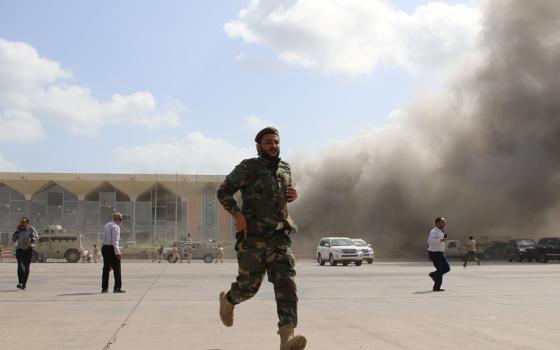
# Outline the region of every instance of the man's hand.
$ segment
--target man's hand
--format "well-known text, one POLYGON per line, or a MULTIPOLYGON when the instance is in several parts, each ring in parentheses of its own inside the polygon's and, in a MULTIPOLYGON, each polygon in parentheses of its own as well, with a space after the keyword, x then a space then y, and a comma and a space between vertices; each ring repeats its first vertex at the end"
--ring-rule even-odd
POLYGON ((243 232, 244 234, 244 239, 248 238, 247 237, 247 224, 246 219, 242 212, 239 211, 234 214, 234 217, 237 229, 237 232, 243 232))
POLYGON ((298 194, 296 189, 294 187, 290 186, 288 186, 286 192, 287 200, 288 202, 292 202, 296 200, 298 198, 298 194))

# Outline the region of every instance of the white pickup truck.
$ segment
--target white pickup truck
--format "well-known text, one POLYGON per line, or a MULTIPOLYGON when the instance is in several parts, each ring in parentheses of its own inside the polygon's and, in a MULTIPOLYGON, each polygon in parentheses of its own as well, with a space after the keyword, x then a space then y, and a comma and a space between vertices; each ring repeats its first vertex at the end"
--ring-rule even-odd
POLYGON ((325 237, 320 240, 316 253, 317 261, 322 267, 327 260, 331 266, 336 266, 339 261, 346 267, 351 261, 357 266, 362 265, 362 258, 363 260, 362 250, 355 246, 351 239, 346 237, 325 237))

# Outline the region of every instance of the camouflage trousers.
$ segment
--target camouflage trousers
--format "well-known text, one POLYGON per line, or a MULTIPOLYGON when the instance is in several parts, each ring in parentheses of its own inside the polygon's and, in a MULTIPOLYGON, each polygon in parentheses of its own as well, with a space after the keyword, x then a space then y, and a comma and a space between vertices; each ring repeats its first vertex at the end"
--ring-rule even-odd
POLYGON ((278 327, 290 324, 297 327, 297 293, 294 278, 296 274, 295 267, 295 259, 291 247, 291 238, 282 231, 277 231, 272 235, 268 237, 249 235, 246 240, 238 239, 236 245, 238 263, 239 267, 236 282, 232 283, 231 288, 226 296, 229 302, 235 305, 251 298, 256 294, 266 273, 267 273, 269 282, 273 283, 279 320, 278 327))

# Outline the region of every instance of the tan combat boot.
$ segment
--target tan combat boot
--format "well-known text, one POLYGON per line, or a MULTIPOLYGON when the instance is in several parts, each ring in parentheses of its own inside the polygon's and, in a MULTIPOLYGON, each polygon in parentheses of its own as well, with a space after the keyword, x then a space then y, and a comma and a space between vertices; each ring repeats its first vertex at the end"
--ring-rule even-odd
POLYGON ((298 335, 294 336, 294 327, 291 325, 285 325, 279 328, 278 333, 281 339, 280 350, 301 350, 305 348, 306 344, 306 339, 303 335, 298 335))
POLYGON ((222 291, 219 296, 220 306, 220 317, 222 322, 225 326, 230 327, 233 325, 233 315, 234 305, 233 305, 228 301, 226 297, 226 293, 222 291))

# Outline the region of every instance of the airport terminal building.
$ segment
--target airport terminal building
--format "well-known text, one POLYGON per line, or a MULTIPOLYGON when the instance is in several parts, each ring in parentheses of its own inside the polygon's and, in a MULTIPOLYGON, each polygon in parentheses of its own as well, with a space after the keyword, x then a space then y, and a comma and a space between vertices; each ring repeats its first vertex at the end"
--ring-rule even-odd
POLYGON ((123 241, 151 242, 155 243, 179 239, 190 233, 193 240, 204 240, 232 241, 235 231, 232 217, 218 204, 216 192, 224 177, 219 175, 151 174, 79 174, 57 173, 0 173, 0 222, 1 242, 6 243, 14 231, 21 216, 29 217, 32 225, 41 233, 46 225, 62 225, 69 233, 82 233, 87 242, 98 242, 103 231, 103 225, 111 220, 113 213, 117 211, 123 213, 125 219, 121 227, 121 237, 123 241))

